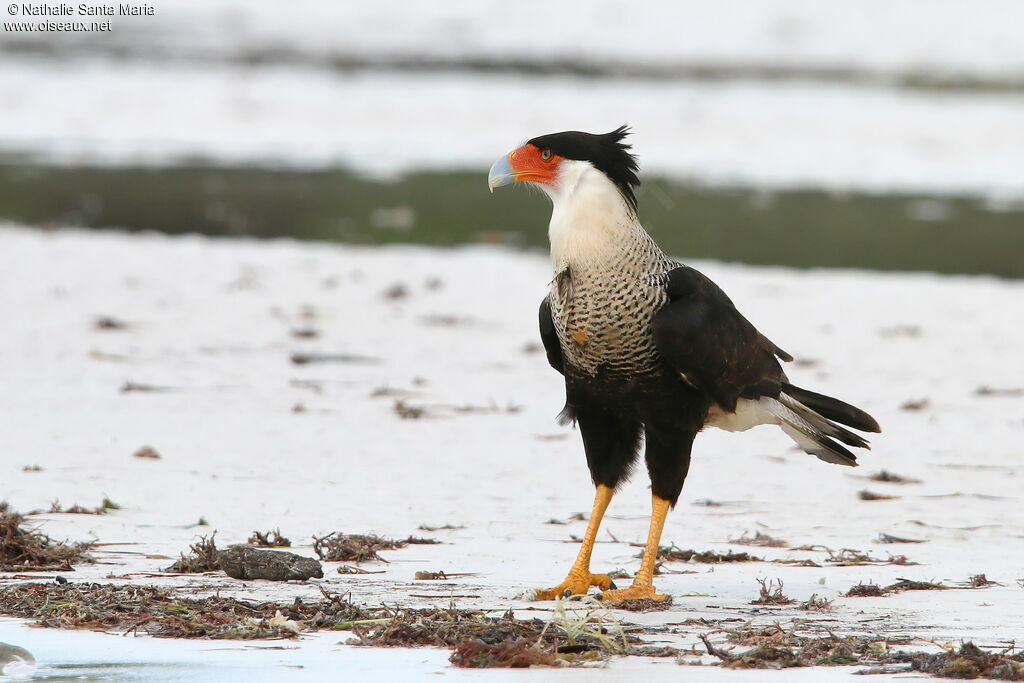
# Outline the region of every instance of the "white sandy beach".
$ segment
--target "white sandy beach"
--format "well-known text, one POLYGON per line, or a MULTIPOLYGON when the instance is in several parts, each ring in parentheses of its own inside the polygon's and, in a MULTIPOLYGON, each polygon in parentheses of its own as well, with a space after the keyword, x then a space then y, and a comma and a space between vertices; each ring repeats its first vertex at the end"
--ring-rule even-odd
MULTIPOLYGON (((92 508, 106 496, 124 507, 105 515, 40 514, 30 518, 52 537, 100 541, 97 565, 80 565, 67 579, 161 584, 261 599, 316 598, 316 583, 240 582, 222 575, 160 576, 160 569, 194 540, 216 529, 218 546, 244 541, 254 529, 279 529, 310 556, 311 537, 329 532, 432 535, 445 543, 391 551, 381 574, 342 577, 329 562, 322 585, 364 604, 447 605, 522 612, 551 606, 517 600, 523 590, 560 581, 573 558, 585 522, 546 523, 589 510, 592 494, 578 433, 553 422, 563 400, 559 378, 537 349, 535 310, 551 276, 544 255, 491 248, 379 248, 60 230, 42 231, 9 224, 0 227, 0 315, 6 324, 0 348, 1 496, 22 512, 76 503, 92 508), (294 365, 290 354, 302 351, 359 355, 363 362, 294 365), (413 580, 419 570, 473 574, 439 584, 413 580), (402 419, 393 407, 397 399, 425 411, 420 419, 402 419), (125 330, 97 330, 97 315, 126 322, 125 330), (161 460, 133 458, 144 444, 158 450, 161 460), (450 531, 419 532, 422 525, 463 525, 450 531), (315 328, 318 339, 298 339, 291 332, 315 328), (127 382, 163 390, 121 392, 127 382), (399 283, 405 295, 386 296, 399 283)), ((809 628, 988 645, 1024 640, 1021 492, 1024 366, 1023 283, 990 278, 757 268, 708 262, 693 264, 718 281, 755 325, 799 360, 787 370, 794 383, 841 397, 874 413, 884 428, 855 470, 829 466, 796 450, 777 430, 702 434, 680 503, 669 519, 663 542, 700 550, 746 550, 766 559, 813 559, 820 568, 767 563, 671 566, 696 572, 658 576, 658 586, 676 598, 669 612, 617 614, 626 621, 670 625, 664 643, 699 646, 699 628, 679 625, 686 617, 742 618, 768 623, 808 620, 809 628), (917 565, 833 566, 826 552, 732 546, 728 540, 761 531, 790 543, 906 556, 917 565), (956 585, 981 572, 1002 585, 977 590, 911 591, 880 598, 842 598, 853 584, 910 578, 956 585), (787 594, 801 603, 814 593, 835 600, 829 612, 751 606, 760 578, 782 579, 787 594), (921 482, 901 485, 866 480, 882 468, 921 482), (879 533, 926 541, 918 544, 879 544, 879 533), (897 497, 890 500, 860 501, 862 489, 897 497), (908 401, 924 401, 920 410, 900 409, 908 401)), ((0 640, 34 649, 42 671, 63 661, 167 661, 211 666, 248 649, 233 643, 162 643, 140 656, 118 636, 40 632, 3 620, 0 640)), ((645 539, 650 499, 642 471, 614 500, 594 557, 595 568, 636 570, 634 543, 645 539)), ((253 678, 288 676, 299 659, 313 672, 375 667, 372 650, 337 645, 344 633, 302 637, 294 650, 255 654, 262 667, 253 678)), ((447 665, 447 651, 390 652, 387 665, 410 681, 427 672, 476 677, 447 665)), ((673 675, 673 662, 628 658, 600 671, 611 680, 641 669, 673 675)), ((815 680, 849 675, 848 668, 783 673, 815 680)), ((715 672, 734 681, 770 672, 715 672)))

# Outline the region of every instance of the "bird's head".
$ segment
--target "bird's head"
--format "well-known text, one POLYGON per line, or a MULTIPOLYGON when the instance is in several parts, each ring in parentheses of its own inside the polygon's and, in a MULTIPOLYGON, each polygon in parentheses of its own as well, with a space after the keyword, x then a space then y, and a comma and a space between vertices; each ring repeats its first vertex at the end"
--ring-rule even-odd
POLYGON ((602 135, 575 131, 560 132, 536 137, 496 161, 489 170, 488 183, 490 190, 517 182, 533 182, 554 199, 571 189, 585 171, 592 169, 599 171, 616 187, 631 210, 635 212, 637 207, 635 187, 639 185, 637 160, 629 151, 631 146, 622 141, 629 133, 629 126, 623 126, 602 135))

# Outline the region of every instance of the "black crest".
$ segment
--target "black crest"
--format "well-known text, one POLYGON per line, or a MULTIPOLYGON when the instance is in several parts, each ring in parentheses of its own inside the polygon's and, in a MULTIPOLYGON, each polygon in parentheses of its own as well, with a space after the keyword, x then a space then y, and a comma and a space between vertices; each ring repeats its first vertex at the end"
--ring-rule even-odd
POLYGON ((606 134, 594 134, 576 131, 569 131, 540 136, 527 141, 539 148, 548 148, 555 154, 568 159, 587 161, 603 173, 617 186, 625 200, 634 212, 637 210, 637 200, 633 189, 639 184, 637 159, 629 151, 632 147, 622 141, 630 133, 628 125, 624 125, 606 134))

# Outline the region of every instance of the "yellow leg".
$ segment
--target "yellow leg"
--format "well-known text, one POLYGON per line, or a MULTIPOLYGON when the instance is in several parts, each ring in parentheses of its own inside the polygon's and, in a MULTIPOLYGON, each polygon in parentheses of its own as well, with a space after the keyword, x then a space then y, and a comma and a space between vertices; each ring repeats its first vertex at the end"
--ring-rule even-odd
POLYGON ((537 589, 536 594, 538 600, 550 600, 569 594, 585 594, 591 586, 597 586, 603 590, 611 587, 611 579, 605 574, 591 574, 589 567, 594 544, 603 516, 614 493, 614 488, 599 484, 595 497, 593 509, 578 556, 567 577, 561 584, 547 590, 537 589))
POLYGON ((625 589, 606 591, 602 594, 602 599, 608 602, 614 602, 632 599, 652 599, 658 601, 666 600, 667 595, 655 593, 653 585, 653 575, 660 541, 670 504, 668 500, 652 495, 652 514, 649 535, 645 548, 640 570, 636 574, 632 585, 625 589))

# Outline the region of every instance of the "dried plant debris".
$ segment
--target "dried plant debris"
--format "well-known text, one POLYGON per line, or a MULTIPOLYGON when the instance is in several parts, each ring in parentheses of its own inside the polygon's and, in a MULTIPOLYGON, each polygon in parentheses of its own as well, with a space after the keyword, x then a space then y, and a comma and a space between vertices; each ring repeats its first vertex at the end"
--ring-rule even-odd
POLYGON ((907 400, 899 406, 900 410, 907 411, 919 411, 928 407, 930 403, 929 398, 923 398, 919 399, 909 399, 907 400))
POLYGON ((771 560, 772 563, 794 566, 807 567, 819 567, 823 566, 812 560, 806 559, 780 558, 778 559, 771 560))
POLYGON ((147 445, 138 449, 133 455, 133 457, 143 459, 161 459, 161 455, 152 447, 147 445))
POLYGON ((876 558, 868 552, 864 552, 852 549, 842 549, 838 552, 834 552, 830 549, 825 548, 829 555, 827 562, 836 566, 886 565, 893 565, 906 566, 919 564, 910 560, 904 555, 890 555, 885 559, 876 558))
POLYGON ((725 629, 730 641, 739 646, 728 650, 715 645, 706 634, 700 636, 708 653, 721 660, 724 667, 736 669, 774 669, 816 666, 840 666, 862 663, 882 663, 890 653, 888 646, 895 641, 880 641, 870 638, 849 636, 843 637, 832 634, 826 637, 803 636, 796 633, 794 628, 787 630, 776 624, 767 628, 747 626, 732 630, 725 629), (736 651, 745 647, 749 649, 736 651))
POLYGON ((898 592, 914 590, 945 590, 951 588, 939 582, 918 581, 903 578, 899 578, 896 582, 884 588, 886 592, 898 592))
POLYGON ((59 501, 53 501, 48 510, 35 510, 29 513, 30 515, 41 514, 82 514, 101 515, 106 514, 111 510, 121 509, 121 506, 108 498, 104 497, 100 505, 92 508, 88 508, 76 503, 65 509, 59 501))
MULTIPOLYGON (((893 593, 914 590, 946 590, 954 587, 939 583, 899 578, 896 582, 885 587, 870 583, 865 584, 861 583, 850 588, 844 596, 848 597, 882 597, 893 593)), ((973 577, 964 588, 977 587, 969 584, 973 577)))
POLYGON ((847 597, 880 597, 885 595, 885 589, 879 585, 868 582, 867 584, 862 583, 855 585, 849 589, 845 595, 847 597))
POLYGON ((389 286, 382 294, 385 299, 398 300, 403 299, 409 296, 409 289, 404 283, 396 282, 389 286))
POLYGON ((338 568, 337 573, 342 575, 355 574, 381 574, 385 573, 385 570, 368 570, 352 565, 342 565, 338 568))
POLYGON ((460 610, 454 608, 425 610, 409 609, 391 611, 384 607, 382 618, 369 618, 353 623, 354 638, 348 643, 373 646, 437 646, 455 648, 450 659, 455 666, 471 668, 520 667, 543 665, 569 665, 601 660, 611 654, 626 654, 631 648, 642 644, 636 634, 626 632, 608 609, 593 598, 582 596, 557 601, 551 620, 544 622, 538 619, 519 620, 509 611, 499 617, 490 616, 483 612, 460 610))
POLYGON ((747 545, 765 547, 785 547, 789 544, 787 542, 757 531, 753 537, 749 537, 746 532, 739 538, 729 540, 728 542, 732 544, 747 545))
POLYGON ((865 501, 894 500, 900 498, 897 496, 877 493, 866 489, 864 489, 858 492, 858 499, 865 501))
POLYGON ((454 525, 449 523, 443 524, 445 525, 436 526, 425 524, 420 524, 417 528, 422 531, 433 532, 441 530, 459 530, 467 528, 463 525, 454 525))
POLYGON ((74 563, 95 561, 86 553, 91 544, 87 543, 68 544, 55 541, 44 533, 24 528, 25 516, 11 510, 7 502, 0 502, 0 571, 25 571, 71 570, 74 563))
POLYGON ((875 542, 886 544, 908 543, 913 544, 923 543, 928 542, 925 540, 900 537, 895 536, 885 533, 880 533, 875 542))
POLYGON ((201 573, 209 571, 218 571, 220 567, 215 540, 216 530, 208 537, 203 535, 194 543, 190 547, 188 554, 181 553, 179 560, 163 571, 175 573, 201 573))
POLYGON ((435 572, 431 571, 417 571, 414 576, 414 579, 420 581, 436 581, 438 580, 447 581, 449 577, 444 571, 439 571, 435 572))
POLYGON ((179 390, 174 387, 154 385, 127 380, 120 388, 120 393, 125 393, 140 392, 144 393, 174 391, 179 390))
POLYGON ((93 320, 93 329, 103 331, 121 331, 126 330, 130 327, 129 323, 109 315, 98 315, 93 320))
POLYGON ((1003 584, 987 579, 986 574, 979 574, 969 577, 965 587, 976 588, 983 588, 993 586, 1000 586, 1003 584))
POLYGON ((700 635, 708 654, 720 659, 723 667, 741 669, 776 669, 792 667, 866 665, 870 667, 854 672, 858 674, 892 674, 916 671, 946 678, 984 678, 1008 680, 1024 680, 1024 653, 1010 649, 999 652, 986 652, 968 641, 957 650, 951 648, 937 654, 896 650, 891 646, 908 644, 915 639, 910 637, 881 639, 871 636, 839 636, 831 633, 824 637, 799 635, 795 626, 788 630, 777 624, 767 628, 759 628, 747 625, 735 630, 722 629, 735 647, 726 649, 712 642, 707 634, 700 635))
POLYGON ((320 335, 320 331, 315 328, 309 327, 301 327, 297 328, 294 328, 289 331, 290 336, 297 339, 317 339, 320 335))
MULTIPOLYGON (((516 619, 511 610, 500 616, 457 608, 402 609, 361 607, 321 589, 323 599, 285 603, 243 601, 225 597, 184 598, 163 587, 64 582, 14 584, 0 589, 0 615, 31 620, 44 627, 144 633, 160 637, 219 639, 292 639, 305 632, 331 630, 353 632, 348 642, 356 645, 405 647, 428 646, 453 648, 451 660, 455 666, 476 668, 575 665, 602 660, 617 654, 677 657, 676 648, 646 645, 635 631, 624 628, 601 603, 586 596, 557 602, 551 621, 516 619)), ((796 633, 798 626, 758 626, 748 623, 735 629, 721 628, 721 622, 688 620, 695 625, 709 627, 727 635, 729 645, 711 643, 710 634, 700 635, 708 652, 728 668, 777 668, 860 664, 870 667, 857 673, 897 673, 915 671, 945 677, 981 677, 1011 680, 1024 679, 1024 654, 1011 651, 987 652, 970 643, 936 654, 902 652, 891 647, 911 643, 912 637, 882 639, 875 636, 812 636, 796 633)))
POLYGON ((764 578, 758 578, 757 580, 760 585, 759 597, 751 601, 750 604, 759 605, 784 605, 794 603, 792 599, 783 594, 783 583, 781 579, 771 580, 764 578))
POLYGON ((291 354, 290 359, 292 364, 299 365, 330 363, 357 364, 377 364, 381 362, 381 358, 356 354, 334 353, 328 353, 296 352, 291 354))
POLYGON ((215 532, 208 537, 203 536, 190 546, 188 554, 182 553, 179 560, 164 571, 175 573, 201 573, 211 571, 223 571, 233 578, 245 580, 261 579, 278 581, 297 580, 303 581, 313 577, 323 578, 322 565, 314 559, 288 552, 265 550, 242 544, 236 544, 223 551, 215 546, 215 532))
POLYGON ((1024 388, 1020 387, 1006 388, 996 388, 985 385, 977 387, 973 395, 980 396, 1019 397, 1024 395, 1024 388))
POLYGON ((673 601, 671 595, 662 600, 656 600, 648 598, 644 599, 628 599, 617 602, 612 605, 615 609, 619 609, 634 612, 641 612, 664 611, 671 608, 673 601))
MULTIPOLYGON (((712 564, 735 562, 763 561, 762 558, 752 556, 745 552, 734 553, 730 550, 724 554, 713 551, 700 552, 690 549, 681 549, 674 545, 660 546, 658 552, 658 559, 664 561, 675 561, 712 564)), ((642 557, 642 552, 635 557, 642 557)), ((635 547, 640 547, 638 543, 635 547)))
POLYGON ((396 400, 393 405, 394 412, 402 419, 418 419, 424 417, 427 413, 425 407, 406 403, 404 400, 396 400))
POLYGON ((817 594, 812 594, 808 600, 799 606, 800 609, 808 611, 827 611, 832 609, 834 600, 818 596, 817 594))
MULTIPOLYGON (((937 654, 917 653, 897 653, 885 663, 894 663, 907 662, 907 667, 900 669, 889 669, 878 673, 896 673, 916 671, 944 678, 973 679, 979 678, 1005 680, 1024 680, 1024 651, 1012 655, 1010 651, 996 652, 985 652, 971 642, 966 642, 957 650, 949 649, 937 654)), ((862 673, 877 673, 874 671, 868 670, 862 673)))
POLYGON ((282 535, 279 528, 272 531, 262 532, 254 530, 247 543, 253 546, 265 548, 270 547, 291 547, 291 541, 282 535))
POLYGON ((373 560, 384 561, 379 555, 377 551, 403 548, 411 544, 438 544, 437 540, 410 536, 405 539, 398 540, 390 539, 375 535, 345 534, 337 531, 319 538, 314 537, 313 549, 322 561, 360 562, 373 560))
POLYGON ((106 585, 94 583, 78 584, 66 583, 27 583, 0 588, 0 614, 31 620, 44 627, 145 633, 162 637, 228 639, 295 638, 299 632, 310 630, 344 630, 352 628, 352 623, 375 615, 338 597, 324 593, 324 599, 306 604, 297 598, 292 604, 254 603, 216 596, 199 599, 176 597, 172 591, 154 586, 106 585))
POLYGON ((526 637, 506 643, 490 644, 478 639, 467 638, 456 646, 450 658, 451 662, 456 666, 466 668, 526 668, 536 666, 553 666, 560 663, 556 655, 544 649, 526 637))
POLYGON ((903 476, 893 473, 883 469, 883 470, 873 474, 869 477, 869 480, 879 482, 899 484, 916 484, 921 483, 920 479, 903 476))
POLYGON ((411 609, 387 610, 362 623, 352 624, 355 637, 348 642, 357 645, 395 647, 426 646, 453 647, 469 637, 490 644, 504 643, 526 637, 538 638, 545 623, 537 619, 519 620, 508 614, 498 618, 488 617, 484 612, 449 609, 411 609))
POLYGON ((230 577, 243 580, 262 579, 276 581, 287 581, 292 580, 305 581, 311 578, 323 578, 322 566, 317 560, 288 552, 265 550, 242 544, 236 544, 218 553, 217 560, 221 569, 230 577))

